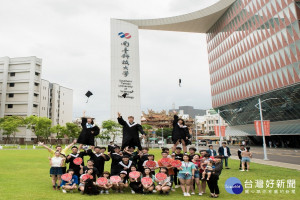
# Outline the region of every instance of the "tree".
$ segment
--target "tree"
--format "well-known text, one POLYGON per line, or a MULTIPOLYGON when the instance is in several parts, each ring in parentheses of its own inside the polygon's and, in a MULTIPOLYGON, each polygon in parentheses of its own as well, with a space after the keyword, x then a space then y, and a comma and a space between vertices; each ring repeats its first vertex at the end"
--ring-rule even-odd
POLYGON ((65 129, 63 131, 64 135, 65 135, 72 139, 73 141, 76 137, 77 139, 80 133, 81 129, 82 128, 79 128, 77 124, 73 123, 66 123, 65 129))
POLYGON ((114 143, 116 136, 118 136, 121 132, 121 125, 116 122, 112 120, 107 120, 102 122, 102 128, 105 130, 100 134, 108 135, 112 135, 112 140, 114 143))
POLYGON ((10 137, 13 133, 13 142, 16 142, 15 137, 17 132, 19 131, 18 128, 19 127, 23 125, 24 125, 24 119, 22 117, 14 116, 6 116, 3 118, 1 118, 0 123, 0 128, 3 132, 2 134, 7 136, 6 142, 9 142, 10 138, 10 137))
MULTIPOLYGON (((172 128, 170 128, 164 127, 163 130, 163 135, 164 139, 166 139, 170 136, 172 136, 172 128)), ((158 136, 162 137, 162 129, 160 128, 156 130, 157 137, 158 136)))
POLYGON ((107 141, 111 139, 110 134, 110 132, 106 130, 105 131, 101 131, 99 135, 96 136, 96 138, 99 138, 102 142, 102 144, 105 139, 107 141))
POLYGON ((36 135, 38 140, 39 140, 39 137, 45 138, 47 143, 48 139, 48 138, 51 134, 50 127, 51 129, 52 120, 48 119, 50 118, 44 117, 30 116, 25 118, 25 124, 27 125, 27 129, 31 129, 35 134, 36 135))
POLYGON ((149 146, 149 144, 150 134, 153 129, 153 127, 152 126, 147 124, 143 124, 142 126, 144 131, 147 133, 147 137, 144 139, 147 141, 145 141, 147 145, 148 148, 149 146))
POLYGON ((52 133, 56 133, 57 143, 58 145, 58 141, 63 138, 64 138, 66 130, 66 127, 64 126, 62 126, 58 124, 57 125, 50 128, 50 132, 52 133))

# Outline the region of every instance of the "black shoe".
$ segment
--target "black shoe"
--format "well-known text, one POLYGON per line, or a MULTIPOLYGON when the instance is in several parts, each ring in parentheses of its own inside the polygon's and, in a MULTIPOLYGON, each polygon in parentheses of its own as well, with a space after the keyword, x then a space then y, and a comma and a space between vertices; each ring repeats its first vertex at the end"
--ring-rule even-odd
POLYGON ((163 191, 160 191, 161 196, 163 193, 163 191))

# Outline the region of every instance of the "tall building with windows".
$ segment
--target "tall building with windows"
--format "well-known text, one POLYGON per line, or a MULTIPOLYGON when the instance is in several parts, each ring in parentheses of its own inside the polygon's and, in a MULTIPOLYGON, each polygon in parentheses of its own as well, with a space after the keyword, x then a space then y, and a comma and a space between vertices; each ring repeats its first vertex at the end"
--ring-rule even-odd
POLYGON ((0 106, 0 117, 3 117, 9 115, 27 116, 34 115, 39 115, 39 111, 40 87, 41 80, 42 60, 35 57, 13 58, 5 57, 0 59, 0 91, 1 95, 0 106))
MULTIPOLYGON (((50 83, 49 81, 41 79, 42 69, 42 60, 35 57, 22 57, 14 58, 4 57, 0 59, 0 117, 16 115, 25 117, 32 115, 44 117, 47 117, 52 120, 53 125, 59 124, 63 125, 67 122, 72 122, 73 96, 73 90, 66 88, 55 83, 50 83)), ((22 127, 16 137, 27 139, 25 140, 30 140, 36 136, 29 131, 22 127)))
POLYGON ((256 135, 253 122, 260 119, 259 111, 257 108, 258 99, 264 100, 262 105, 264 119, 271 121, 271 135, 285 135, 300 134, 300 117, 299 113, 300 109, 300 71, 299 67, 300 63, 300 31, 299 27, 300 11, 300 2, 293 0, 237 0, 232 5, 214 25, 207 31, 207 40, 209 57, 211 81, 212 101, 214 109, 226 110, 220 114, 231 125, 228 129, 227 132, 233 135, 256 135))
POLYGON ((139 94, 139 58, 138 29, 186 32, 201 33, 206 33, 211 85, 212 104, 214 109, 221 111, 221 116, 230 125, 226 130, 227 135, 255 136, 254 120, 260 119, 259 111, 255 108, 259 98, 263 101, 263 111, 264 119, 270 120, 271 136, 278 136, 277 141, 288 138, 292 143, 296 137, 299 141, 300 129, 300 32, 299 26, 300 14, 300 0, 221 0, 213 1, 211 5, 195 12, 173 17, 153 19, 111 19, 111 71, 112 89, 111 93, 112 111, 112 118, 115 118, 115 109, 129 114, 124 105, 132 105, 130 112, 140 109, 139 94), (122 58, 124 50, 127 54, 122 58), (123 97, 125 93, 131 95, 123 97))

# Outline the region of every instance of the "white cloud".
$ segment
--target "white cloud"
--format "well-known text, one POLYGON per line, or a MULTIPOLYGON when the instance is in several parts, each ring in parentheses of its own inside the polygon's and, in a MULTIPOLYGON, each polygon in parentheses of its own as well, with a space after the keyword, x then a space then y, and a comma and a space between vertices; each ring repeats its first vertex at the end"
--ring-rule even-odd
MULTIPOLYGON (((80 116, 84 108, 99 121, 110 118, 110 18, 148 18, 167 17, 193 11, 198 3, 191 0, 185 1, 173 0, 163 1, 159 0, 147 1, 133 0, 129 1, 113 0, 108 1, 90 0, 28 0, 24 1, 20 0, 3 0, 0 7, 0 45, 0 57, 4 56, 15 57, 36 56, 43 59, 43 67, 42 78, 74 89, 74 117, 80 116), (86 100, 84 95, 87 90, 91 90, 94 94, 87 105, 86 100)), ((173 102, 177 105, 190 105, 200 108, 211 108, 209 78, 205 36, 200 34, 151 31, 140 30, 141 81, 141 87, 142 109, 152 108, 156 110, 171 108, 173 102), (178 87, 178 78, 182 79, 182 88, 178 87)))

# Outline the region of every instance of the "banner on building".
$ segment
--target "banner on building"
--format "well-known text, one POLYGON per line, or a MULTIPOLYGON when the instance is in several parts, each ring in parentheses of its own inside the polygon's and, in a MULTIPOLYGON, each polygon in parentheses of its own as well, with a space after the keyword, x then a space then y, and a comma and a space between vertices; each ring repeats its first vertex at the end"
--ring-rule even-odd
MULTIPOLYGON (((219 133, 219 126, 214 126, 215 135, 219 137, 220 136, 219 133)), ((221 126, 221 136, 224 137, 225 137, 225 134, 226 126, 221 126)))
MULTIPOLYGON (((266 136, 270 136, 270 120, 265 120, 263 121, 264 135, 266 136)), ((262 136, 261 121, 259 120, 255 120, 254 123, 256 134, 258 136, 262 136)))

